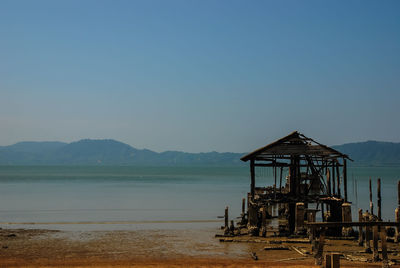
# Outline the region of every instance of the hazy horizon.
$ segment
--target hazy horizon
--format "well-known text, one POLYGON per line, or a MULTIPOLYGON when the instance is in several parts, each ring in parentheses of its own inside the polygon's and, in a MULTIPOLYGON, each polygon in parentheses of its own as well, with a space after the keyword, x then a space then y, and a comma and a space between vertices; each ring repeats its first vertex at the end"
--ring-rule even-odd
POLYGON ((0 6, 0 30, 2 37, 0 44, 0 145, 10 145, 20 141, 56 141, 71 142, 86 138, 99 139, 108 138, 117 140, 138 148, 145 148, 158 152, 172 150, 188 152, 247 152, 271 142, 296 130, 326 145, 332 145, 371 140, 400 142, 400 124, 395 123, 400 112, 400 36, 399 1, 337 1, 333 2, 309 1, 131 1, 73 1, 1 1, 0 6))
MULTIPOLYGON (((154 150, 151 148, 142 148, 133 146, 133 145, 123 141, 108 138, 100 139, 84 138, 82 139, 69 142, 54 140, 49 141, 43 140, 31 140, 19 141, 15 143, 11 144, 3 145, 0 144, 0 147, 5 147, 14 145, 20 143, 39 142, 37 143, 44 142, 48 142, 50 143, 55 142, 53 143, 59 142, 67 144, 87 140, 95 140, 100 141, 111 140, 125 144, 140 150, 145 149, 160 153, 168 151, 178 151, 188 153, 207 153, 211 152, 226 153, 235 153, 239 154, 246 153, 250 152, 266 145, 268 145, 266 144, 260 144, 259 147, 250 149, 251 150, 241 152, 229 151, 218 151, 214 150, 206 151, 200 151, 190 152, 178 150, 170 149, 172 150, 160 151, 154 150)), ((385 141, 371 140, 367 140, 363 141, 346 142, 342 144, 325 144, 325 145, 334 147, 335 146, 339 146, 347 144, 357 143, 374 142, 395 143, 400 143, 398 142, 385 141)), ((268 142, 268 144, 272 142, 276 141, 277 139, 268 142)), ((319 142, 318 139, 317 142, 319 142)))

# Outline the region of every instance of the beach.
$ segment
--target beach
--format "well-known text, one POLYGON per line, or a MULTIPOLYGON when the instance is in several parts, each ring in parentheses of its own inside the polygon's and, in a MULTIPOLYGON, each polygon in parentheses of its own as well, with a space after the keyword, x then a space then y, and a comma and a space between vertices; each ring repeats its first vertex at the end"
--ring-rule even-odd
MULTIPOLYGON (((1 239, 0 250, 0 259, 1 267, 121 267, 320 267, 314 265, 314 258, 301 256, 297 252, 290 250, 264 250, 266 243, 224 243, 215 238, 213 229, 193 230, 152 230, 130 231, 63 231, 39 229, 1 229, 0 234, 1 239), (255 261, 251 256, 254 251, 259 259, 255 261)), ((381 267, 381 264, 353 262, 341 259, 341 267, 381 267)), ((339 249, 333 240, 327 245, 328 249, 333 247, 339 249)), ((293 244, 300 248, 309 248, 310 244, 293 244)), ((352 247, 351 243, 346 242, 342 247, 352 247)))

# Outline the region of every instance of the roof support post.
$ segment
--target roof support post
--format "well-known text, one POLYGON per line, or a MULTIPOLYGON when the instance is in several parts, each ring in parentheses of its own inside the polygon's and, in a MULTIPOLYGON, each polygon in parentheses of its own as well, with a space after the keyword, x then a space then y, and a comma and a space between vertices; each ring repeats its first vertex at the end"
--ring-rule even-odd
POLYGON ((251 183, 251 188, 250 190, 251 194, 251 198, 252 202, 254 200, 255 192, 255 170, 254 159, 251 159, 250 162, 250 167, 251 183))

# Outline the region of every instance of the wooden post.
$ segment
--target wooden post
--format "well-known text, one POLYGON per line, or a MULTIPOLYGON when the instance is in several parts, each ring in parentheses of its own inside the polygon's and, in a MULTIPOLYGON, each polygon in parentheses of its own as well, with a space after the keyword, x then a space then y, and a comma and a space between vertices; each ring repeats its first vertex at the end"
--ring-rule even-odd
POLYGON ((295 220, 295 233, 300 234, 304 232, 304 203, 300 202, 298 203, 296 203, 295 220))
POLYGON ((381 180, 382 179, 378 178, 377 183, 377 199, 378 213, 377 211, 378 215, 376 216, 378 216, 378 220, 380 221, 382 220, 381 215, 381 180))
POLYGON ((332 253, 330 254, 326 254, 325 257, 325 267, 323 268, 340 268, 340 255, 342 254, 336 253, 332 253))
POLYGON ((229 210, 228 205, 225 209, 225 213, 224 217, 225 223, 224 228, 224 232, 225 234, 229 233, 229 223, 228 212, 228 208, 229 210))
POLYGON ((288 203, 289 213, 288 224, 289 222, 289 233, 292 234, 295 232, 296 221, 295 217, 296 211, 296 204, 291 202, 292 203, 288 203))
POLYGON ((337 194, 340 198, 341 194, 340 181, 340 178, 339 165, 336 165, 336 169, 337 183, 337 194))
POLYGON ((398 182, 398 186, 397 184, 398 188, 397 186, 398 190, 397 188, 398 192, 398 207, 400 207, 400 179, 398 182))
MULTIPOLYGON (((349 203, 343 203, 342 206, 342 222, 352 222, 351 208, 351 204, 349 203)), ((352 227, 343 227, 342 230, 342 235, 348 237, 351 233, 352 231, 352 227)))
POLYGON ((267 230, 266 221, 267 208, 264 206, 260 209, 262 209, 262 215, 261 232, 263 234, 260 234, 264 237, 266 237, 267 230))
POLYGON ((229 230, 231 234, 234 234, 234 229, 235 231, 234 224, 234 220, 231 220, 230 222, 230 226, 229 230))
POLYGON ((247 193, 247 209, 248 211, 251 199, 251 193, 247 193))
MULTIPOLYGON (((396 222, 400 222, 400 209, 399 207, 395 209, 395 220, 396 222)), ((400 242, 400 232, 399 227, 396 227, 395 232, 395 240, 396 242, 400 242)))
MULTIPOLYGON (((372 238, 371 227, 367 226, 365 228, 365 251, 366 253, 370 253, 372 252, 371 248, 370 241, 372 238)), ((370 220, 370 214, 366 212, 366 213, 363 214, 364 221, 369 222, 370 220)))
POLYGON ((273 169, 274 177, 274 183, 273 188, 274 200, 276 200, 276 194, 277 180, 277 176, 276 172, 277 173, 276 163, 275 161, 273 169))
POLYGON ((336 253, 332 253, 331 256, 331 262, 332 268, 340 268, 340 255, 342 254, 336 253))
POLYGON ((282 175, 283 171, 283 167, 280 167, 280 187, 279 185, 280 189, 279 191, 281 194, 282 190, 282 179, 283 173, 282 175))
POLYGON ((246 208, 245 204, 246 206, 246 201, 244 197, 242 200, 242 215, 245 215, 245 206, 246 208))
POLYGON ((333 195, 336 195, 335 180, 335 162, 333 159, 332 164, 332 189, 333 187, 332 191, 333 195))
POLYGON ((372 194, 372 182, 370 177, 369 182, 369 191, 370 207, 370 212, 373 216, 374 212, 373 214, 373 209, 372 194))
POLYGON ((383 227, 381 229, 381 239, 382 255, 383 267, 389 267, 388 261, 387 248, 386 237, 386 229, 387 228, 383 227))
MULTIPOLYGON (((316 211, 310 211, 312 212, 308 212, 307 219, 308 223, 315 222, 316 220, 316 211)), ((310 241, 314 241, 315 237, 315 228, 309 227, 308 229, 308 233, 309 239, 310 241)))
POLYGON ((347 202, 348 201, 347 188, 347 161, 344 157, 343 160, 343 176, 344 192, 344 202, 347 202))
POLYGON ((248 213, 248 226, 249 234, 252 236, 257 236, 259 235, 258 222, 258 215, 257 207, 252 203, 249 204, 248 213))
MULTIPOLYGON (((363 246, 364 242, 364 238, 363 229, 361 225, 359 228, 359 235, 358 244, 359 246, 363 246)), ((359 217, 359 222, 363 222, 364 220, 363 221, 363 216, 362 209, 359 209, 358 213, 359 217)))
POLYGON ((331 184, 330 175, 330 171, 328 167, 326 170, 327 186, 327 190, 329 197, 332 193, 331 192, 331 184))
MULTIPOLYGON (((399 180, 397 185, 398 195, 398 206, 395 210, 395 220, 396 222, 400 222, 400 182, 399 180)), ((400 242, 400 228, 398 227, 396 227, 395 241, 398 242, 400 242)))
POLYGON ((250 191, 251 195, 251 199, 253 202, 255 195, 255 172, 254 159, 251 159, 250 162, 250 167, 251 183, 251 187, 250 191))
POLYGON ((332 268, 332 263, 331 263, 332 261, 331 254, 328 254, 328 252, 325 256, 325 264, 324 268, 332 268))
POLYGON ((379 260, 378 246, 379 234, 378 230, 378 226, 376 225, 377 226, 373 226, 373 261, 376 262, 379 260))
POLYGON ((321 265, 323 261, 323 252, 325 237, 325 228, 321 228, 323 229, 321 230, 318 243, 317 248, 316 254, 314 256, 315 260, 315 264, 317 265, 321 265))

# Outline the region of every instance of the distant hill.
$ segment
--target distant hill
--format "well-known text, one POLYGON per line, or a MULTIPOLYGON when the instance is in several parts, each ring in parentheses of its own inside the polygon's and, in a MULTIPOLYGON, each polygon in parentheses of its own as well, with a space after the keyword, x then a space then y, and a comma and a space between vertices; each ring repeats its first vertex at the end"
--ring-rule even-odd
POLYGON ((52 142, 21 142, 13 145, 0 147, 0 165, 146 165, 169 166, 181 166, 185 165, 190 166, 204 165, 211 166, 241 165, 242 163, 239 158, 243 154, 231 153, 220 153, 216 152, 202 153, 188 153, 176 151, 168 151, 160 153, 145 149, 139 150, 119 141, 111 140, 97 140, 85 139, 79 141, 70 143, 52 142))
POLYGON ((358 165, 400 165, 400 143, 385 142, 373 141, 365 141, 367 142, 362 142, 343 144, 344 145, 331 146, 335 149, 350 156, 354 160, 353 164, 358 165))
MULTIPOLYGON (((8 146, 0 146, 0 165, 135 165, 158 166, 226 166, 247 165, 239 159, 245 154, 235 153, 220 153, 216 152, 200 153, 188 153, 177 151, 168 151, 160 153, 145 149, 137 149, 127 144, 117 141, 109 139, 105 140, 97 140, 86 139, 71 143, 53 142, 21 142, 8 146)), ((352 143, 334 146, 332 147, 348 155, 354 160, 353 165, 400 165, 400 143, 383 142, 373 141, 352 143)))

